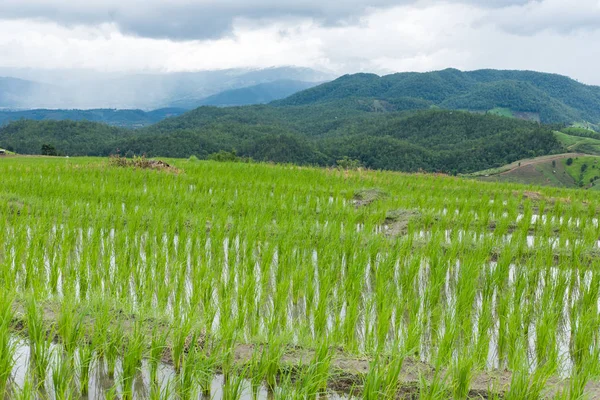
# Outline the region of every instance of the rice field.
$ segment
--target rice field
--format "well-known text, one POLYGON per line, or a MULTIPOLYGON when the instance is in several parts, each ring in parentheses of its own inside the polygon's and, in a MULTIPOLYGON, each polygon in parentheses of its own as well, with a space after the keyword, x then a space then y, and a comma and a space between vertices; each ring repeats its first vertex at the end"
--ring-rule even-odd
POLYGON ((103 159, 15 158, 0 159, 0 391, 6 399, 280 399, 353 398, 462 399, 466 398, 559 399, 600 398, 600 233, 597 192, 477 182, 444 176, 367 171, 347 171, 255 164, 171 161, 179 169, 153 170, 114 167, 103 159))

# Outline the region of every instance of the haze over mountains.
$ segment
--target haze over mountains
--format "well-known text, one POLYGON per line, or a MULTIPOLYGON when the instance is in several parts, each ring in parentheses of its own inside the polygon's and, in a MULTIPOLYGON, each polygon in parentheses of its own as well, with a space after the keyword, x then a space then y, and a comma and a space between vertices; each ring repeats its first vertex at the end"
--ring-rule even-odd
MULTIPOLYGON (((261 85, 254 91, 259 92, 257 100, 249 99, 252 103, 265 102, 284 97, 294 92, 334 78, 331 74, 306 68, 289 67, 262 69, 235 69, 212 71, 155 74, 101 73, 91 73, 84 71, 56 71, 0 70, 0 75, 11 76, 0 78, 0 108, 21 110, 28 109, 134 109, 153 110, 161 108, 193 108, 201 104, 208 97, 225 91, 261 85)), ((214 105, 227 105, 217 103, 213 100, 209 102, 214 105)))

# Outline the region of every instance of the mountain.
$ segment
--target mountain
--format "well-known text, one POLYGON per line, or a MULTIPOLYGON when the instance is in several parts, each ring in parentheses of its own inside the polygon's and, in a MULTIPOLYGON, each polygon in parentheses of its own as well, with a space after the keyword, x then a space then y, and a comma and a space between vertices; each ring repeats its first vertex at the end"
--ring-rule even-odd
POLYGON ((87 71, 28 71, 3 69, 2 73, 13 73, 15 78, 10 91, 4 89, 4 85, 0 81, 0 107, 15 109, 135 109, 150 110, 162 108, 194 108, 198 102, 207 97, 225 91, 285 80, 308 82, 323 82, 333 79, 333 75, 307 68, 287 67, 256 69, 235 69, 211 71, 164 73, 91 73, 87 71))
MULTIPOLYGON (((598 87, 583 85, 566 77, 526 71, 501 71, 487 70, 467 72, 449 69, 430 73, 406 73, 383 76, 364 74, 347 75, 268 104, 226 107, 202 106, 185 113, 136 130, 114 130, 104 139, 107 127, 101 124, 62 125, 54 122, 18 121, 0 129, 0 146, 26 154, 39 154, 41 144, 50 144, 67 155, 108 155, 119 149, 122 154, 146 154, 150 156, 207 158, 213 153, 235 150, 237 155, 267 161, 334 166, 337 161, 348 157, 369 168, 408 171, 429 171, 452 173, 466 173, 498 167, 521 159, 565 152, 567 147, 554 131, 576 121, 583 127, 597 127, 598 87), (495 114, 516 116, 520 118, 506 118, 495 114)), ((204 101, 230 105, 264 93, 265 84, 256 84, 242 91, 227 91, 204 101)), ((266 87, 276 87, 281 78, 266 87)), ((258 76, 269 71, 255 71, 258 76)))
POLYGON ((287 162, 300 164, 335 165, 337 160, 349 157, 370 168, 406 171, 431 171, 453 173, 466 173, 499 166, 519 159, 561 152, 563 147, 550 129, 535 123, 491 115, 482 115, 465 112, 439 110, 374 113, 350 111, 319 105, 280 108, 264 106, 222 108, 202 107, 178 117, 169 118, 152 126, 136 130, 121 129, 91 122, 55 121, 18 121, 0 129, 0 146, 23 154, 39 154, 42 144, 53 145, 60 153, 68 155, 107 155, 119 150, 123 154, 146 154, 150 156, 208 158, 212 153, 235 150, 238 155, 262 161, 287 162))
POLYGON ((319 83, 288 80, 280 80, 272 82, 264 83, 239 89, 228 90, 208 97, 194 103, 192 109, 204 105, 215 106, 237 106, 257 104, 265 104, 277 100, 285 98, 293 94, 315 86, 319 83))
POLYGON ((42 121, 49 120, 61 120, 102 122, 114 126, 136 128, 147 126, 160 121, 166 118, 183 114, 187 110, 175 108, 164 108, 147 112, 140 110, 125 110, 103 109, 81 110, 56 110, 40 109, 21 111, 4 111, 0 110, 0 126, 5 125, 13 121, 17 121, 22 119, 42 121))
POLYGON ((401 73, 384 76, 369 74, 346 75, 335 80, 298 93, 274 104, 278 106, 296 106, 329 102, 352 97, 375 99, 390 102, 400 98, 425 100, 429 105, 443 108, 485 112, 498 108, 505 108, 516 114, 522 113, 535 114, 542 123, 571 123, 585 121, 597 124, 600 120, 600 87, 582 84, 565 76, 529 71, 515 71, 483 70, 464 72, 453 69, 423 73, 401 73))

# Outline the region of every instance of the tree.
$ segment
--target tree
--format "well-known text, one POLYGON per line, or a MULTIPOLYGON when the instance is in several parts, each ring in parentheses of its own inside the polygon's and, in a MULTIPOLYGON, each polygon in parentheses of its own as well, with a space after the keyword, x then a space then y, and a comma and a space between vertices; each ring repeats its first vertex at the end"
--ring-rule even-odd
POLYGON ((345 156, 341 159, 336 161, 337 166, 342 169, 350 170, 354 170, 358 169, 362 167, 362 162, 361 164, 360 160, 354 159, 349 158, 348 156, 345 156))
POLYGON ((41 155, 50 156, 56 156, 57 154, 57 152, 56 148, 52 145, 47 144, 43 144, 41 148, 41 155))
POLYGON ((573 164, 573 160, 572 158, 568 158, 566 162, 567 167, 568 166, 571 166, 573 164))

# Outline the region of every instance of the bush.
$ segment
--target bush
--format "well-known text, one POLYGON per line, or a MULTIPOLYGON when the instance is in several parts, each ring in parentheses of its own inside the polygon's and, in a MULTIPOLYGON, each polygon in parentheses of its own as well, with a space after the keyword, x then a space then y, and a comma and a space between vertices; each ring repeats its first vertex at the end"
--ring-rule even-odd
POLYGON ((50 156, 57 156, 57 152, 56 148, 52 145, 47 144, 43 144, 41 148, 41 155, 50 156))
POLYGON ((568 166, 571 166, 573 164, 573 160, 572 158, 568 158, 566 162, 567 167, 568 166))
POLYGON ((350 158, 347 156, 345 156, 341 159, 336 161, 337 166, 341 169, 350 170, 355 170, 360 168, 363 167, 363 166, 360 160, 350 158))

